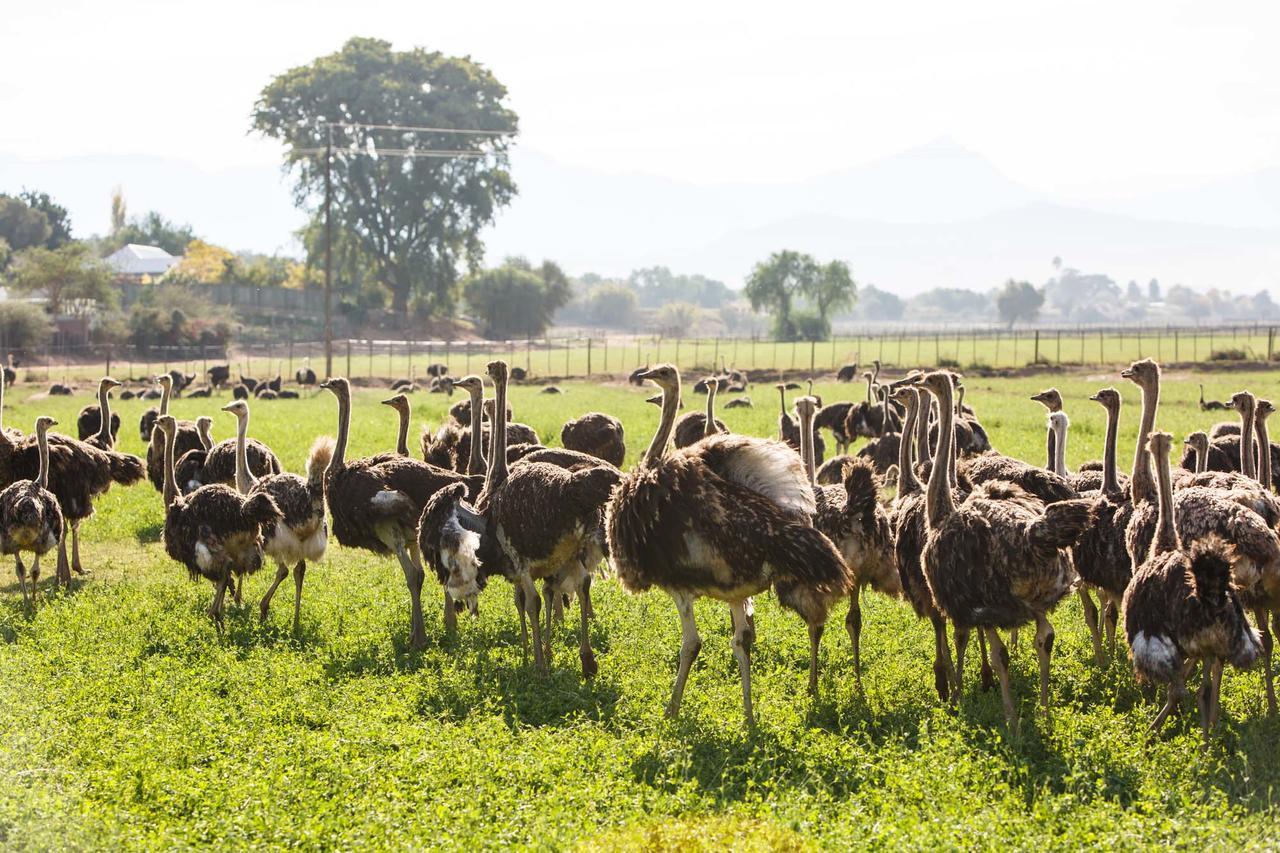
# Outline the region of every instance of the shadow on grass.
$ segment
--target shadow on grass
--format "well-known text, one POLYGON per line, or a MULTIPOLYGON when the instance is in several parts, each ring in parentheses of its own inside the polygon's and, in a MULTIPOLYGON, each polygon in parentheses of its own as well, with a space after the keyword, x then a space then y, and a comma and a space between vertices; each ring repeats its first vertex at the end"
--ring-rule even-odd
POLYGON ((135 534, 137 541, 141 544, 153 544, 161 541, 164 525, 163 521, 154 523, 142 525, 135 530, 135 534))

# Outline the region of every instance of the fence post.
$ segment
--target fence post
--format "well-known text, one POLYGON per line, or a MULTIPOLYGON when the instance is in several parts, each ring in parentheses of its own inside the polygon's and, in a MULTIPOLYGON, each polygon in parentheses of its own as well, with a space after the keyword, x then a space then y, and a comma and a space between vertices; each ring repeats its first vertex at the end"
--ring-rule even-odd
POLYGON ((374 344, 372 338, 368 338, 367 341, 368 369, 368 375, 371 380, 374 373, 374 368, 373 364, 374 360, 374 344))
POLYGON ((698 338, 695 338, 693 343, 694 347, 693 354, 693 360, 691 368, 692 370, 696 370, 698 365, 698 355, 700 342, 698 338))
POLYGON ((1061 329, 1058 329, 1056 335, 1056 351, 1055 360, 1060 366, 1061 362, 1061 329))
POLYGON ((602 343, 603 347, 603 371, 607 376, 609 372, 608 363, 608 336, 606 335, 603 339, 602 343))
POLYGON ((809 374, 811 379, 815 372, 816 348, 816 341, 811 341, 810 365, 809 374))
POLYGON ((938 366, 941 360, 940 351, 940 333, 935 333, 935 356, 934 365, 938 366))
POLYGON ((712 367, 712 373, 715 374, 719 360, 719 352, 720 338, 718 335, 715 339, 713 352, 712 367))
POLYGON ((679 360, 680 338, 675 338, 675 352, 674 359, 673 363, 678 371, 679 367, 679 360))
POLYGON ((547 376, 549 377, 552 372, 552 357, 550 340, 549 336, 546 337, 545 344, 547 352, 547 376))
POLYGON ((565 342, 565 371, 564 376, 567 378, 570 374, 570 363, 572 340, 566 337, 565 342))
POLYGON ((531 375, 531 336, 527 336, 526 343, 526 373, 531 375))
POLYGON ((351 362, 352 352, 352 343, 349 337, 346 341, 346 373, 347 377, 351 377, 352 373, 352 366, 351 362))
POLYGON ((1040 360, 1040 332, 1037 328, 1034 333, 1034 348, 1033 363, 1038 364, 1040 360))
POLYGON ((471 342, 467 341, 465 344, 465 374, 471 374, 471 342))
POLYGON ((1105 332, 1100 329, 1099 334, 1100 351, 1099 360, 1099 364, 1106 364, 1105 355, 1105 332))
POLYGON ((587 358, 586 375, 587 379, 590 379, 592 372, 592 340, 589 336, 587 339, 587 358))
POLYGON ((1268 364, 1272 360, 1274 339, 1275 330, 1274 327, 1268 327, 1267 359, 1268 364))
MULTIPOLYGON (((108 346, 107 351, 105 376, 110 376, 111 372, 112 354, 112 349, 108 346)), ((1269 360, 1269 353, 1268 358, 1269 360)))

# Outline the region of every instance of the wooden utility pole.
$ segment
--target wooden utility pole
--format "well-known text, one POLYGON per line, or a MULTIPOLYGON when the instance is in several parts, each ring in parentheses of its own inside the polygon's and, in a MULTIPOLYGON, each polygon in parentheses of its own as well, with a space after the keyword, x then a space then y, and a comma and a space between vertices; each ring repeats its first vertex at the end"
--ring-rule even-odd
POLYGON ((325 378, 332 377, 332 341, 333 337, 332 314, 332 253, 331 249, 332 239, 331 216, 332 188, 331 168, 332 152, 332 125, 326 127, 327 134, 324 167, 325 201, 324 219, 325 241, 324 322, 325 350, 325 378))

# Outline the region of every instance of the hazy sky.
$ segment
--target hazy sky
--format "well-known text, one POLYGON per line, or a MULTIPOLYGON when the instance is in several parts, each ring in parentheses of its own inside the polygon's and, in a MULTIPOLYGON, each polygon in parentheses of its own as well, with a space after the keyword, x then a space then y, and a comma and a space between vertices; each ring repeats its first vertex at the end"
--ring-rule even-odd
POLYGON ((1280 163, 1280 2, 1028 2, 768 3, 756 9, 742 2, 432 2, 226 0, 216 3, 57 0, 8 5, 0 32, 0 152, 33 159, 113 152, 185 158, 206 167, 278 161, 275 147, 245 134, 255 95, 273 74, 333 50, 357 33, 472 56, 495 70, 522 122, 521 143, 573 164, 615 172, 638 171, 689 179, 782 181, 829 171, 946 136, 985 155, 1013 178, 1047 192, 1083 197, 1175 185, 1280 163))

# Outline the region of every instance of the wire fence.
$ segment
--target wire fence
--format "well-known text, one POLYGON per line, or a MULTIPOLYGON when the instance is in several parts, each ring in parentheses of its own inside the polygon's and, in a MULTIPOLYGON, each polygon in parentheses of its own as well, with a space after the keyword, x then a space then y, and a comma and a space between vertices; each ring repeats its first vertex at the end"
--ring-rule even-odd
MULTIPOLYGON (((943 366, 969 370, 1109 366, 1149 357, 1165 363, 1194 364, 1273 361, 1279 358, 1275 325, 1239 324, 1215 327, 1088 327, 1015 330, 984 328, 948 331, 881 329, 814 342, 778 342, 749 338, 672 338, 653 335, 552 337, 514 341, 473 341, 346 339, 333 342, 333 373, 359 381, 426 377, 429 365, 444 365, 452 376, 481 372, 487 362, 499 357, 524 370, 530 379, 552 380, 620 377, 640 365, 670 362, 689 374, 706 373, 725 367, 754 372, 819 375, 853 364, 868 366, 874 359, 891 368, 943 366)), ((286 340, 248 345, 138 348, 113 345, 65 346, 15 352, 20 381, 83 381, 107 374, 143 382, 161 371, 178 370, 196 375, 198 385, 210 367, 227 364, 233 382, 241 375, 262 379, 280 375, 289 380, 308 363, 319 377, 324 377, 324 342, 286 340)))

